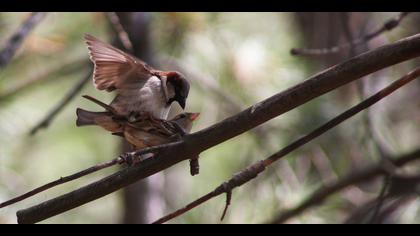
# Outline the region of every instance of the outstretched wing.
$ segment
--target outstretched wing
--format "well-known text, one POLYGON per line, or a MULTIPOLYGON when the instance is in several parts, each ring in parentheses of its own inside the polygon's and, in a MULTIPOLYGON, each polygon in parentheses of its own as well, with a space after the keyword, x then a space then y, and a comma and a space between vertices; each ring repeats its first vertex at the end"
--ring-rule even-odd
POLYGON ((87 34, 86 33, 85 38, 88 48, 90 54, 90 58, 94 65, 93 81, 97 90, 103 90, 112 91, 116 89, 123 89, 141 87, 144 82, 152 75, 153 68, 152 68, 144 62, 104 42, 103 42, 91 35, 87 34))

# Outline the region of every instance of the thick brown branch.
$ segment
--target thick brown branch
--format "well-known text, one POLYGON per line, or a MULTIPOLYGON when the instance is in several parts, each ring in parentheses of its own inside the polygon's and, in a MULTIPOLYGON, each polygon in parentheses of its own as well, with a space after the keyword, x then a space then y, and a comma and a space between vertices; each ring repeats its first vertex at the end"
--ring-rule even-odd
POLYGON ((37 124, 30 130, 30 135, 34 135, 36 133, 41 129, 46 128, 49 126, 52 121, 67 104, 82 90, 85 84, 89 81, 91 77, 92 71, 89 71, 87 74, 74 85, 57 105, 37 124))
POLYGON ((387 31, 390 31, 397 27, 400 23, 410 12, 402 12, 397 16, 385 22, 382 27, 369 34, 345 44, 329 48, 317 49, 294 48, 290 51, 292 55, 313 56, 327 55, 328 54, 337 53, 344 49, 354 47, 367 42, 387 31))
MULTIPOLYGON (((381 165, 377 165, 355 173, 349 175, 335 182, 328 186, 323 187, 314 192, 314 193, 296 207, 292 209, 284 211, 272 220, 271 223, 282 223, 298 215, 306 210, 323 202, 327 198, 337 192, 342 190, 347 187, 361 182, 367 181, 373 178, 378 176, 388 174, 381 165)), ((395 166, 400 167, 409 163, 420 159, 420 150, 417 150, 405 155, 398 158, 393 158, 392 161, 395 166)))
MULTIPOLYGON (((409 73, 382 90, 348 110, 334 118, 328 122, 306 135, 287 146, 264 160, 252 165, 246 169, 240 172, 227 182, 221 185, 210 193, 199 199, 200 203, 201 204, 210 199, 218 195, 217 193, 221 194, 225 192, 229 195, 233 189, 253 179, 267 167, 276 161, 293 151, 326 132, 361 111, 381 100, 394 91, 411 81, 420 76, 420 67, 409 73), (224 191, 220 192, 216 191, 221 187, 224 191), (205 201, 201 200, 205 198, 205 201)), ((184 213, 192 209, 193 208, 184 207, 182 209, 168 215, 155 222, 157 223, 163 223, 184 213)), ((223 214, 224 216, 229 202, 228 200, 223 214)), ((194 203, 187 204, 194 207, 199 206, 194 203)))
POLYGON ((34 12, 28 17, 6 43, 4 49, 0 51, 0 68, 2 68, 8 64, 11 60, 20 46, 22 45, 22 43, 36 25, 45 17, 46 13, 44 12, 34 12))
POLYGON ((170 144, 153 158, 145 160, 141 165, 130 167, 103 179, 71 192, 24 210, 17 211, 18 223, 34 223, 56 215, 104 196, 137 181, 169 167, 181 161, 189 159, 214 146, 243 133, 267 121, 332 90, 373 72, 404 61, 420 56, 420 33, 399 41, 362 54, 317 74, 303 82, 250 107, 243 111, 201 131, 185 136, 182 141, 170 144))

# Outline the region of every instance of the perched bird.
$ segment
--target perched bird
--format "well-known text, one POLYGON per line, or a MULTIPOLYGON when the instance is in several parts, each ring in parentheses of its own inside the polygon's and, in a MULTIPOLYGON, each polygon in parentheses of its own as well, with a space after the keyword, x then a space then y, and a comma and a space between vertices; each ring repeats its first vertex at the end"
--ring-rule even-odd
MULTIPOLYGON (((97 112, 87 111, 80 108, 76 110, 77 117, 76 126, 97 125, 111 132, 112 134, 120 136, 126 139, 132 146, 134 150, 137 150, 162 144, 168 143, 177 139, 191 131, 193 121, 198 117, 200 113, 181 113, 170 120, 156 119, 146 116, 141 113, 136 113, 127 117, 121 116, 117 114, 114 108, 94 98, 87 95, 82 96, 103 107, 106 111, 104 112, 97 112)), ((198 156, 195 156, 190 159, 190 174, 193 176, 199 174, 199 167, 198 156)), ((143 156, 133 160, 131 157, 125 157, 127 163, 136 163, 147 156, 143 156)))
POLYGON ((120 116, 127 116, 133 113, 144 113, 149 115, 153 118, 166 119, 168 114, 171 103, 175 101, 184 109, 189 92, 190 84, 181 73, 174 71, 162 71, 154 69, 143 61, 108 44, 86 33, 85 38, 90 55, 90 59, 94 64, 93 82, 97 90, 116 91, 117 95, 110 104, 120 116))
POLYGON ((136 150, 161 144, 167 143, 174 139, 189 133, 191 130, 193 121, 198 117, 200 113, 191 113, 185 112, 180 114, 169 120, 152 119, 148 116, 137 114, 133 116, 136 119, 130 120, 114 114, 114 112, 111 107, 89 96, 83 96, 92 101, 105 108, 108 111, 102 112, 95 112, 89 111, 79 108, 76 111, 77 117, 76 126, 97 125, 111 132, 111 133, 125 138, 133 147, 136 150))
POLYGON ((144 148, 158 145, 174 141, 178 138, 184 135, 189 133, 191 130, 193 121, 199 116, 199 113, 192 113, 186 112, 180 114, 176 116, 170 120, 159 123, 155 122, 151 122, 150 119, 144 120, 138 122, 130 123, 124 125, 124 129, 121 134, 129 143, 133 145, 136 150, 144 148))

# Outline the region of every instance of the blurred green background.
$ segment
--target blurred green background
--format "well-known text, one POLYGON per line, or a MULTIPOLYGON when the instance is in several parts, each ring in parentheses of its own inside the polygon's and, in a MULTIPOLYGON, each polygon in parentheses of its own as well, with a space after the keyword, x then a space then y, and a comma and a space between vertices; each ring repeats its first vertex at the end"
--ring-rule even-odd
MULTIPOLYGON (((160 69, 176 69, 185 74, 192 84, 186 110, 202 113, 192 131, 205 128, 257 102, 300 82, 319 71, 349 58, 349 49, 333 55, 314 57, 297 57, 290 54, 291 47, 323 48, 347 42, 340 19, 346 16, 355 37, 359 36, 363 25, 365 32, 372 32, 397 13, 123 13, 127 22, 132 22, 131 30, 143 30, 142 35, 148 38, 146 61, 160 69), (143 20, 142 24, 136 24, 138 19, 143 20)), ((77 107, 98 111, 95 105, 80 96, 86 93, 108 103, 114 94, 97 91, 90 80, 48 127, 29 137, 29 130, 40 121, 89 70, 88 54, 82 35, 89 33, 109 43, 116 37, 105 13, 49 13, 27 38, 9 65, 0 71, 0 202, 45 183, 113 158, 121 153, 121 139, 97 127, 75 127, 75 111, 77 107)), ((276 163, 256 179, 234 191, 232 204, 223 223, 260 223, 268 221, 283 210, 293 207, 318 188, 362 168, 378 162, 380 148, 394 157, 420 147, 420 82, 415 81, 379 103, 367 112, 360 114, 276 163)), ((199 176, 190 177, 188 162, 180 163, 143 181, 143 196, 137 198, 144 203, 140 218, 127 221, 125 202, 122 190, 47 220, 42 223, 120 223, 125 222, 148 223, 184 205, 210 191, 237 172, 255 161, 266 157, 358 102, 361 98, 360 85, 365 96, 373 93, 409 71, 414 62, 408 62, 388 68, 363 79, 363 83, 353 83, 314 100, 265 124, 253 132, 248 132, 201 154, 199 176)), ((378 195, 382 183, 379 179, 365 184, 352 186, 334 195, 322 204, 288 221, 290 223, 340 223, 346 220, 353 212, 378 195)), ((0 209, 0 223, 15 223, 17 211, 78 188, 117 171, 119 167, 113 167, 63 185, 8 207, 0 209)), ((218 223, 226 198, 222 195, 169 222, 172 223, 218 223)), ((364 49, 373 48, 415 33, 420 17, 413 13, 395 30, 383 34, 367 44, 364 49)), ((400 208, 387 218, 386 222, 405 223, 420 223, 420 202, 417 197, 400 208)), ((0 49, 15 30, 31 13, 0 13, 0 49)), ((177 105, 173 105, 172 116, 181 111, 177 105)), ((410 168, 418 170, 418 165, 410 168)), ((135 44, 140 49, 144 46, 135 44)))

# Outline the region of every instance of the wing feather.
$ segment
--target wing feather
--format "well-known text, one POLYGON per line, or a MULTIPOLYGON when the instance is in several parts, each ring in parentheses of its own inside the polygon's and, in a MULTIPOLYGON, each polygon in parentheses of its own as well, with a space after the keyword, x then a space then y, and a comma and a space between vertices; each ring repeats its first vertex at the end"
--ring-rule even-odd
POLYGON ((104 42, 103 42, 91 35, 86 34, 85 39, 88 46, 91 61, 94 63, 93 83, 98 90, 103 90, 112 91, 116 89, 132 88, 137 83, 140 87, 152 74, 153 68, 152 68, 144 62, 104 42))

